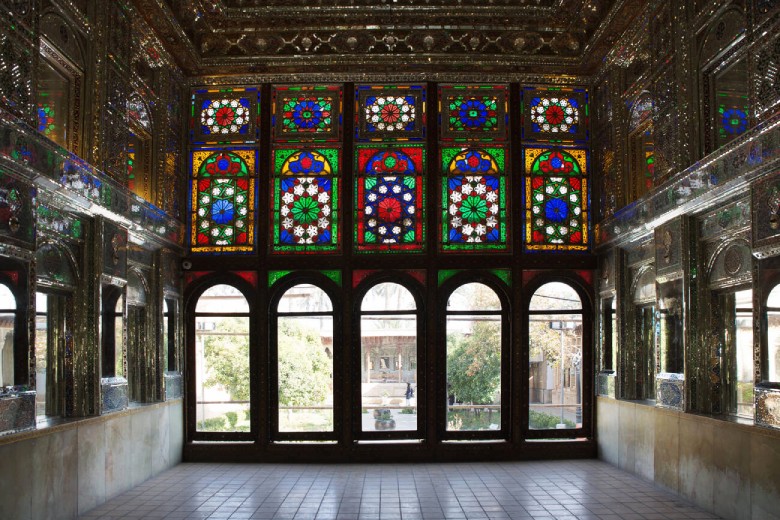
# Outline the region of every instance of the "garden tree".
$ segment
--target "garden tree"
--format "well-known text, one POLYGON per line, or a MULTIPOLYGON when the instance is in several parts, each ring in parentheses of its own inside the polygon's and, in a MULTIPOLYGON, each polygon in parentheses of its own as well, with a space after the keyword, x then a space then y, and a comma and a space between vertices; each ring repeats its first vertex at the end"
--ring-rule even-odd
MULTIPOLYGON (((555 317, 546 316, 544 321, 530 321, 529 326, 529 353, 531 358, 537 358, 541 355, 543 359, 550 365, 557 366, 560 359, 561 344, 560 343, 560 336, 561 332, 550 328, 550 319, 555 320, 555 317)), ((564 349, 565 365, 570 366, 574 355, 579 354, 581 343, 573 340, 581 335, 581 328, 568 330, 564 330, 564 349)))
POLYGON ((489 404, 493 403, 500 388, 501 364, 501 333, 500 322, 494 321, 478 321, 474 324, 470 335, 454 334, 448 335, 447 375, 448 393, 455 395, 459 402, 475 404, 489 404))
MULTIPOLYGON (((331 371, 330 362, 322 346, 319 334, 315 330, 302 328, 294 319, 280 319, 278 332, 279 360, 279 401, 281 405, 294 406, 303 406, 321 404, 327 395, 331 381, 331 371)), ((220 321, 214 335, 207 336, 205 340, 205 357, 209 375, 205 382, 207 386, 221 385, 230 395, 232 400, 249 401, 249 349, 248 328, 243 318, 228 318, 220 321)))
POLYGON ((278 330, 279 404, 287 406, 306 406, 323 404, 328 396, 332 381, 332 372, 331 363, 322 345, 320 335, 316 330, 309 328, 304 329, 295 318, 279 318, 278 330))
POLYGON ((210 387, 221 386, 230 394, 232 400, 241 401, 249 401, 249 353, 248 318, 224 318, 217 323, 217 327, 212 334, 205 337, 204 342, 204 354, 208 376, 205 381, 205 385, 210 387))

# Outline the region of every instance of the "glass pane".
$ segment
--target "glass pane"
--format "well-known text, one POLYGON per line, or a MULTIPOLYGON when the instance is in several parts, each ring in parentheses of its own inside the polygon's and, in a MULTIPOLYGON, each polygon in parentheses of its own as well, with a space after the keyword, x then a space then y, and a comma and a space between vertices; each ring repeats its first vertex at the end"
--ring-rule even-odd
POLYGON ((10 386, 14 384, 14 336, 15 314, 11 313, 4 313, 0 312, 0 387, 10 386))
POLYGON ((10 288, 3 284, 0 284, 0 311, 16 311, 16 303, 15 298, 10 288))
POLYGON ((752 303, 752 289, 736 292, 735 298, 736 360, 736 393, 737 415, 753 418, 754 414, 754 398, 753 393, 754 387, 753 366, 753 326, 752 303))
POLYGON ((196 313, 204 313, 208 312, 219 313, 249 313, 249 306, 247 300, 241 292, 233 286, 222 284, 213 286, 204 292, 199 299, 196 308, 196 313))
POLYGON ((36 370, 36 415, 45 415, 46 408, 47 364, 47 348, 48 342, 47 295, 43 293, 36 293, 36 315, 35 348, 36 370))
POLYGON ((59 145, 66 146, 67 122, 70 102, 69 97, 69 81, 44 59, 42 59, 38 81, 38 101, 36 109, 37 115, 37 130, 59 145))
MULTIPOLYGON (((362 431, 404 430, 417 430, 417 324, 415 315, 402 315, 390 317, 379 315, 364 315, 361 319, 361 382, 362 431)), ((381 284, 399 286, 397 284, 381 284)))
POLYGON ((164 356, 164 360, 163 365, 165 371, 170 370, 169 365, 170 356, 169 347, 169 333, 168 329, 169 323, 169 314, 167 301, 163 298, 162 305, 163 314, 162 333, 162 348, 164 356))
POLYGON ((488 316, 479 316, 449 315, 447 319, 447 392, 448 405, 447 430, 452 431, 479 430, 500 430, 501 426, 501 317, 496 315, 488 316))
POLYGON ((195 369, 196 373, 196 430, 200 432, 250 432, 250 386, 249 363, 249 317, 196 317, 195 347, 196 351, 195 369))
POLYGON ((771 291, 766 305, 770 309, 767 313, 768 330, 767 341, 768 350, 767 353, 767 367, 766 380, 774 382, 780 382, 780 284, 771 291))
POLYGON ((468 283, 457 288, 451 295, 446 306, 448 311, 478 311, 501 310, 501 303, 495 292, 489 287, 480 283, 468 283))
POLYGON ((557 282, 552 282, 544 285, 535 291, 530 303, 529 310, 579 310, 582 306, 580 298, 574 289, 565 283, 557 282))
POLYGON ((279 432, 305 432, 309 431, 322 432, 333 431, 333 318, 329 316, 314 316, 310 317, 280 317, 278 321, 278 378, 279 432))
POLYGON ((279 301, 278 312, 283 313, 299 313, 333 311, 330 299, 322 289, 313 285, 303 284, 299 284, 287 290, 279 301))
POLYGON ((9 287, 0 283, 0 387, 9 386, 14 385, 14 335, 16 303, 15 298, 9 287))
POLYGON ((124 296, 119 296, 115 309, 115 322, 114 329, 115 339, 114 344, 115 354, 114 358, 115 362, 114 377, 124 377, 124 333, 123 328, 124 300, 124 296))
POLYGON ((361 306, 361 311, 404 310, 416 310, 416 305, 413 296, 406 288, 398 284, 389 282, 375 285, 370 289, 364 297, 361 306))
POLYGON ((582 408, 581 380, 582 340, 582 314, 557 314, 549 316, 530 315, 529 320, 529 390, 529 428, 534 429, 569 429, 581 426, 582 408))
POLYGON ((640 397, 647 399, 655 399, 656 354, 655 345, 655 306, 646 306, 637 309, 637 335, 641 350, 641 370, 639 374, 642 379, 639 381, 640 391, 640 397))

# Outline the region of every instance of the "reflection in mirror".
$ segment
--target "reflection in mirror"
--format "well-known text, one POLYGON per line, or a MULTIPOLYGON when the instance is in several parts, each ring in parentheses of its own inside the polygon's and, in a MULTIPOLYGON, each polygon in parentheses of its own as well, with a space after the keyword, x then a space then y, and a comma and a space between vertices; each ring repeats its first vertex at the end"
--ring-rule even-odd
POLYGON ((662 371, 669 373, 683 373, 683 332, 682 299, 682 286, 681 279, 659 285, 660 298, 657 318, 660 326, 659 345, 662 371))
POLYGON ((719 298, 720 309, 723 321, 722 325, 724 344, 722 375, 725 385, 727 411, 732 414, 752 419, 754 414, 753 341, 752 289, 748 289, 733 293, 721 294, 719 298))

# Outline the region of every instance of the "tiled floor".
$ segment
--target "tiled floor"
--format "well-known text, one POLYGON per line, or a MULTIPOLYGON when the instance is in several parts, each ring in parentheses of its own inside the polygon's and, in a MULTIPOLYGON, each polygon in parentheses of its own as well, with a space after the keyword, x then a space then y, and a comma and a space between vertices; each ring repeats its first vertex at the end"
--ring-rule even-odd
POLYGON ((111 500, 81 517, 85 519, 195 518, 234 519, 484 519, 601 519, 605 520, 719 518, 602 461, 571 461, 449 464, 331 465, 231 464, 182 464, 111 500))

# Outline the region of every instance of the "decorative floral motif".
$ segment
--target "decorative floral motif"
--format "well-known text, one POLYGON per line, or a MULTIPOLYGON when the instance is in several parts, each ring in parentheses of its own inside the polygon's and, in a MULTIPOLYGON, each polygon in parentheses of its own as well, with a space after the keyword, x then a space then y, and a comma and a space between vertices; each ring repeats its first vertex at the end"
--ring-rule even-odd
POLYGON ((281 197, 279 238, 282 243, 299 245, 314 244, 330 244, 332 236, 332 207, 331 203, 332 193, 332 180, 324 177, 295 177, 281 179, 279 186, 281 197))
POLYGON ((249 166, 244 159, 235 153, 226 151, 219 151, 213 153, 202 161, 193 180, 193 246, 202 250, 207 251, 214 247, 225 248, 235 247, 244 248, 251 246, 253 231, 253 200, 254 180, 249 175, 249 166))
POLYGON ((576 133, 579 122, 579 112, 578 103, 575 98, 547 97, 533 97, 531 101, 530 116, 532 123, 532 131, 539 133, 576 133))
POLYGON ((495 176, 474 176, 456 175, 448 178, 448 194, 449 206, 447 212, 448 226, 449 230, 448 239, 450 243, 473 243, 496 242, 501 239, 500 229, 501 193, 499 177, 495 176))
POLYGON ((526 182, 526 248, 548 250, 584 249, 587 247, 587 214, 586 181, 583 175, 583 166, 575 156, 563 149, 526 149, 527 157, 535 158, 531 164, 531 170, 526 182))
POLYGON ((250 124, 250 101, 246 98, 232 98, 230 99, 221 99, 215 100, 207 99, 202 102, 200 118, 201 127, 201 131, 204 135, 219 134, 223 135, 228 134, 247 134, 250 124))
POLYGON ((282 108, 282 125, 286 132, 297 133, 322 133, 332 131, 332 110, 333 98, 328 96, 301 95, 293 98, 285 99, 282 108))
POLYGON ((416 238, 415 231, 417 215, 416 182, 416 176, 372 176, 363 178, 364 188, 364 241, 368 243, 376 243, 391 244, 415 242, 416 238))
POLYGON ((741 135, 747 128, 747 109, 742 109, 734 107, 728 108, 722 104, 719 108, 720 120, 720 130, 721 136, 729 139, 741 135))
POLYGON ((415 96, 402 96, 385 95, 381 96, 367 96, 364 111, 367 132, 380 132, 409 131, 413 130, 416 122, 415 96))
POLYGON ((452 174, 493 174, 498 173, 499 169, 493 157, 482 151, 469 149, 457 155, 452 162, 449 172, 452 174))
POLYGON ((331 167, 327 160, 319 153, 315 151, 303 150, 290 156, 285 162, 281 173, 284 175, 326 175, 331 173, 331 167))
POLYGON ((448 97, 448 103, 449 111, 448 130, 456 132, 495 132, 498 128, 499 98, 494 95, 487 95, 479 96, 462 94, 448 97))

